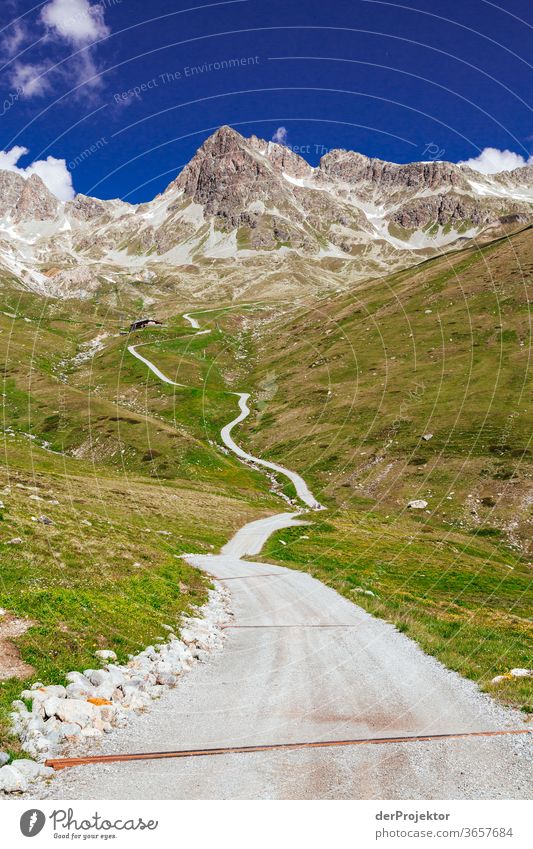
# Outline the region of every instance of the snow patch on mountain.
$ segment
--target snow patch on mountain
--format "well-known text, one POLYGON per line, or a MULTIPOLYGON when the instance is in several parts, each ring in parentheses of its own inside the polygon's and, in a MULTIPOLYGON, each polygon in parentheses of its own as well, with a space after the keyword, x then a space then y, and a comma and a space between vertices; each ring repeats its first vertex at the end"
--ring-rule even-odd
POLYGON ((21 175, 17 168, 0 171, 0 270, 18 279, 21 286, 52 297, 89 297, 108 281, 135 284, 162 279, 182 282, 182 269, 196 269, 204 262, 203 274, 191 275, 187 285, 199 292, 206 286, 205 267, 215 270, 233 260, 239 269, 255 258, 261 263, 264 286, 268 286, 269 269, 294 259, 311 263, 331 257, 345 262, 344 285, 369 274, 401 267, 413 261, 413 253, 424 257, 468 239, 533 222, 533 164, 499 173, 482 174, 466 164, 458 165, 442 161, 394 164, 345 150, 330 150, 315 168, 283 145, 253 137, 246 139, 230 127, 223 127, 207 139, 189 163, 164 192, 149 202, 136 205, 118 199, 102 200, 81 195, 65 202, 57 199, 37 173, 21 175))

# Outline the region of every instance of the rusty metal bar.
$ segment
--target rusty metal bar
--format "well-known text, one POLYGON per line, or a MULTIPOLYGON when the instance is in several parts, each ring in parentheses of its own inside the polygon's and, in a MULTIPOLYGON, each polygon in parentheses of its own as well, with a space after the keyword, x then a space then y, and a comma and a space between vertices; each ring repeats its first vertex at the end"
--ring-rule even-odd
POLYGON ((505 730, 438 734, 340 740, 269 744, 246 746, 240 746, 144 753, 82 756, 70 758, 59 758, 46 760, 45 765, 60 770, 65 768, 88 764, 119 762, 138 760, 199 757, 232 754, 241 754, 282 750, 287 750, 380 744, 414 742, 431 742, 451 739, 481 737, 491 737, 507 735, 519 735, 532 733, 528 728, 518 730, 505 730))
POLYGON ((282 574, 278 573, 262 573, 255 575, 252 574, 236 576, 220 577, 214 576, 216 581, 241 580, 254 579, 262 577, 286 577, 282 574))
POLYGON ((242 625, 226 624, 221 626, 222 629, 348 629, 359 628, 360 624, 314 624, 286 625, 282 624, 278 625, 274 625, 270 624, 266 625, 257 624, 253 625, 242 625))

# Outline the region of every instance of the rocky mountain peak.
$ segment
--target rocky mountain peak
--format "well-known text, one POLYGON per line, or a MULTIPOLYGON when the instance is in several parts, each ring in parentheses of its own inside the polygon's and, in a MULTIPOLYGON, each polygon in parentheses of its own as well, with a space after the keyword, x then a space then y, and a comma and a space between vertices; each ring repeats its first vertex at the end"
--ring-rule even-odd
POLYGON ((207 150, 216 150, 220 152, 227 152, 234 148, 239 148, 246 144, 247 141, 243 135, 228 125, 223 125, 210 135, 204 142, 198 151, 207 150))
POLYGON ((189 163, 163 193, 153 200, 135 206, 119 200, 102 200, 81 195, 66 203, 58 202, 37 175, 25 179, 20 173, 0 171, 0 266, 19 278, 26 285, 51 294, 61 290, 89 294, 104 280, 173 278, 185 269, 216 268, 218 261, 249 269, 254 280, 259 265, 269 274, 278 267, 295 269, 304 260, 308 269, 297 285, 308 286, 307 272, 316 266, 316 278, 323 286, 325 270, 342 269, 340 284, 390 271, 413 261, 413 256, 428 257, 470 240, 494 236, 533 220, 533 166, 487 176, 466 167, 440 161, 396 164, 344 149, 332 149, 315 168, 289 147, 253 136, 246 138, 229 126, 223 126, 206 139, 189 163), (54 275, 55 290, 47 274, 52 258, 54 268, 66 273, 54 275))
POLYGON ((404 187, 414 189, 425 189, 435 190, 447 187, 467 187, 466 180, 460 168, 452 163, 442 161, 422 162, 415 162, 404 164, 397 164, 374 158, 370 158, 356 152, 334 149, 320 159, 320 171, 331 178, 341 180, 355 186, 368 184, 385 190, 404 187))
POLYGON ((245 223, 254 225, 254 215, 247 212, 250 204, 258 201, 274 204, 278 201, 283 202, 283 189, 280 184, 280 159, 271 160, 254 140, 246 139, 230 127, 222 127, 206 140, 172 185, 183 191, 186 197, 203 206, 207 213, 221 218, 228 226, 237 227, 245 223))
POLYGON ((3 216, 11 214, 19 200, 23 190, 25 181, 22 176, 14 172, 5 170, 0 170, 0 212, 3 216))
POLYGON ((105 213, 106 209, 105 202, 82 194, 77 194, 73 201, 69 201, 66 205, 66 210, 80 220, 85 221, 96 219, 100 216, 105 213))
POLYGON ((287 174, 297 179, 312 178, 314 170, 303 158, 286 146, 270 141, 268 142, 253 135, 246 141, 251 147, 269 160, 278 172, 287 174))
POLYGON ((240 180, 253 178, 255 184, 258 175, 271 179, 274 175, 280 176, 284 173, 295 178, 304 178, 313 176, 314 169, 301 157, 287 147, 273 142, 268 142, 253 135, 247 139, 230 126, 223 126, 209 137, 201 146, 191 161, 172 184, 184 189, 186 195, 194 196, 200 179, 207 174, 213 175, 215 170, 221 180, 226 176, 240 180))
POLYGON ((24 185, 15 212, 15 221, 23 221, 29 219, 39 221, 49 220, 55 218, 60 207, 60 203, 54 195, 49 191, 40 177, 35 174, 33 174, 24 181, 24 185))
POLYGON ((251 148, 244 137, 229 126, 223 126, 206 139, 197 151, 193 158, 185 167, 176 180, 178 182, 183 173, 187 172, 200 162, 217 160, 221 160, 231 166, 232 161, 239 162, 240 159, 251 152, 251 148))
POLYGON ((26 178, 16 172, 0 171, 0 214, 10 216, 14 222, 21 222, 27 220, 43 221, 55 218, 61 204, 47 188, 42 180, 37 174, 33 174, 26 178))
POLYGON ((503 172, 495 176, 500 180, 508 185, 518 185, 533 188, 533 164, 528 164, 528 165, 515 169, 509 172, 503 172))

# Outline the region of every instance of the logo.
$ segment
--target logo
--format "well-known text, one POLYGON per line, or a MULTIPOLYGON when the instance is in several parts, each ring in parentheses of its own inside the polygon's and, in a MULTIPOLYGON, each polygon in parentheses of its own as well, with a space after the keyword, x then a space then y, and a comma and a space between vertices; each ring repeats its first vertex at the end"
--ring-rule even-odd
POLYGON ((20 819, 20 828, 23 835, 27 837, 33 837, 40 833, 44 826, 46 821, 45 814, 40 810, 34 808, 23 813, 20 819))

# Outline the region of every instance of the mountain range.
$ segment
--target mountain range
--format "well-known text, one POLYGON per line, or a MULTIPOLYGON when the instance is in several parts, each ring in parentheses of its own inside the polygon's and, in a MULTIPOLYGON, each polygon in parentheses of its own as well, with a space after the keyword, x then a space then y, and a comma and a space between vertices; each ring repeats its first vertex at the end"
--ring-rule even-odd
POLYGON ((27 179, 15 172, 0 171, 0 271, 13 284, 47 296, 86 298, 97 292, 110 294, 122 285, 148 291, 156 298, 170 288, 196 298, 267 294, 272 297, 343 289, 364 278, 376 277, 477 240, 488 240, 533 221, 533 165, 486 176, 464 165, 436 161, 395 164, 346 150, 330 150, 314 168, 289 148, 251 136, 247 139, 226 125, 210 136, 166 190, 149 202, 133 205, 119 199, 103 200, 79 194, 72 201, 60 202, 35 173, 27 179))

